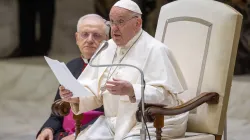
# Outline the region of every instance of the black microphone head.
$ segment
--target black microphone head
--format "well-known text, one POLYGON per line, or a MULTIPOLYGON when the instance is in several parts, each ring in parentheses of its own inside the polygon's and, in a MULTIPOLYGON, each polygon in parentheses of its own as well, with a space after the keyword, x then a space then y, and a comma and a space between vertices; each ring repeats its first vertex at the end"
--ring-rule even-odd
POLYGON ((90 61, 92 65, 92 62, 98 54, 108 47, 108 42, 105 40, 101 42, 98 48, 94 54, 91 58, 91 61, 90 61))
POLYGON ((96 55, 97 55, 102 51, 108 47, 108 42, 104 40, 104 41, 101 42, 97 50, 93 56, 96 55))
POLYGON ((104 42, 103 40, 99 47, 101 47, 102 50, 107 48, 108 46, 108 42, 104 40, 104 42))

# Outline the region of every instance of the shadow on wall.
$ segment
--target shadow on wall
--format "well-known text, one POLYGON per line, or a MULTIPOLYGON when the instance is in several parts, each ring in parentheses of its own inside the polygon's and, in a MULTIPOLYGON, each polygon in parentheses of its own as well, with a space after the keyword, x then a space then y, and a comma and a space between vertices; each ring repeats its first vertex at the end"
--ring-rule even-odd
POLYGON ((250 0, 233 0, 226 2, 233 7, 243 15, 243 20, 241 34, 239 42, 238 50, 237 55, 235 67, 235 75, 240 75, 250 73, 250 0))

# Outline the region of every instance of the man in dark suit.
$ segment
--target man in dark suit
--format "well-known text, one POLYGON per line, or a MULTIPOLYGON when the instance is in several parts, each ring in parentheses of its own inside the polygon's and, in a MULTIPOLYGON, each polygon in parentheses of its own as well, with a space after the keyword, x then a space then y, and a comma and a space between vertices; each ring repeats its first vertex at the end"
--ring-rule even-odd
POLYGON ((50 51, 53 33, 54 18, 55 12, 55 0, 18 0, 19 25, 19 44, 18 48, 15 49, 9 57, 21 57, 36 56, 40 56, 47 55, 50 51), (38 21, 40 29, 39 33, 39 37, 36 37, 36 25, 37 21, 38 21))
MULTIPOLYGON (((77 78, 78 78, 88 63, 88 61, 92 56, 98 47, 100 43, 104 40, 107 40, 109 37, 109 27, 104 23, 106 22, 103 18, 98 15, 94 14, 90 14, 80 18, 77 25, 77 32, 75 33, 76 41, 77 46, 78 46, 81 53, 81 57, 71 60, 68 64, 67 62, 67 66, 76 79, 77 78)), ((37 135, 37 140, 52 140, 52 139, 56 140, 60 139, 69 140, 74 140, 75 136, 72 132, 74 125, 68 125, 70 124, 74 124, 72 116, 72 111, 71 113, 71 117, 70 115, 63 117, 56 116, 52 114, 50 116, 39 131, 37 135)), ((88 125, 93 123, 98 117, 98 115, 94 117, 93 116, 89 116, 88 122, 85 121, 82 125, 82 129, 86 128, 88 125)), ((61 99, 58 90, 56 95, 55 100, 61 99)), ((101 107, 95 110, 95 111, 103 113, 103 107, 101 107)), ((84 119, 88 118, 88 114, 84 114, 84 119)))

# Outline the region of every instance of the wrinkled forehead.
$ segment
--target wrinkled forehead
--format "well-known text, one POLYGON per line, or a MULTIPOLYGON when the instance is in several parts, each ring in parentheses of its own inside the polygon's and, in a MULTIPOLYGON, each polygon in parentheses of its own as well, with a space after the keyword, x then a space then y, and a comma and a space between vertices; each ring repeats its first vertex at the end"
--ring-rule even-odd
POLYGON ((113 6, 110 11, 110 14, 109 15, 110 19, 117 18, 126 18, 132 15, 134 13, 131 11, 120 7, 114 6, 113 6))
POLYGON ((94 32, 103 33, 101 34, 105 33, 105 26, 106 26, 103 20, 96 18, 86 18, 88 19, 84 19, 79 26, 79 30, 82 32, 84 31, 94 32))

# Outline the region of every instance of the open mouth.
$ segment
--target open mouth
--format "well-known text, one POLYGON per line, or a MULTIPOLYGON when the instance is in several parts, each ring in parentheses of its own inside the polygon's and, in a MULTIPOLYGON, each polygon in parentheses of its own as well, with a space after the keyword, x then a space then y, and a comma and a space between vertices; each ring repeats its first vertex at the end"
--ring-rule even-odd
POLYGON ((114 34, 114 37, 120 37, 122 35, 116 34, 114 34))

